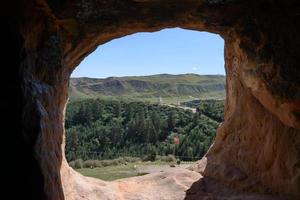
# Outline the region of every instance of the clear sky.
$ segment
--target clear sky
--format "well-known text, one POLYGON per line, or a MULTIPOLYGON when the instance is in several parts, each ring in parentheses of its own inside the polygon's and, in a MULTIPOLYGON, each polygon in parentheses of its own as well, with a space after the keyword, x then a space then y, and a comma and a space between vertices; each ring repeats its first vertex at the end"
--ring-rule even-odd
POLYGON ((171 28, 152 33, 138 33, 113 40, 100 46, 92 53, 84 59, 71 75, 73 77, 86 77, 103 78, 113 76, 129 76, 148 75, 165 73, 174 74, 192 73, 201 74, 225 74, 224 65, 224 40, 218 35, 205 32, 194 31, 177 28, 171 28))

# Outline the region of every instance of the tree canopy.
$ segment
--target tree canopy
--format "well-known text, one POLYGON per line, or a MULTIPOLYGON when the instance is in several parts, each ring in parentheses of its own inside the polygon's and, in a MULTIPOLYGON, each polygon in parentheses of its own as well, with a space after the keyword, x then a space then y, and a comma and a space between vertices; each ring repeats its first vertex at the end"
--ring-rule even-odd
POLYGON ((216 120, 215 111, 220 110, 220 106, 214 104, 202 106, 201 111, 205 110, 202 115, 200 112, 193 113, 190 111, 177 108, 159 105, 140 102, 130 102, 109 100, 93 99, 87 99, 82 101, 70 102, 67 107, 65 124, 66 130, 66 156, 69 162, 80 158, 84 160, 91 159, 110 159, 122 156, 133 156, 140 157, 151 154, 160 155, 164 155, 173 154, 174 148, 174 139, 175 135, 179 137, 180 143, 175 146, 175 150, 176 156, 184 160, 198 159, 204 155, 213 141, 215 137, 216 130, 219 124, 216 120))

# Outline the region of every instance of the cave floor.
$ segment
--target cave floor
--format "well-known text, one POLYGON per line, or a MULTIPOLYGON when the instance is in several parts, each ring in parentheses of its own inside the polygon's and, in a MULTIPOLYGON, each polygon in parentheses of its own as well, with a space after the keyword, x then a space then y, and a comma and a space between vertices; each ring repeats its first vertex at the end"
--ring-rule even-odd
POLYGON ((236 192, 212 180, 205 178, 198 173, 184 168, 175 167, 152 173, 142 176, 121 179, 113 181, 103 181, 99 179, 83 176, 69 168, 68 176, 69 175, 73 176, 68 180, 73 180, 71 184, 64 183, 64 188, 65 196, 67 200, 129 200, 282 200, 286 199, 267 195, 250 194, 240 193, 236 192))

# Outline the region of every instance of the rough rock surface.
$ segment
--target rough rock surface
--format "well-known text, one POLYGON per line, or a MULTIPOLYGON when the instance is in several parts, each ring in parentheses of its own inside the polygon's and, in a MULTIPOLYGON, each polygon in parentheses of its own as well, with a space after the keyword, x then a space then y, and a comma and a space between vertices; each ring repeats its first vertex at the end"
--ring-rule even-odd
POLYGON ((237 192, 224 185, 223 185, 212 179, 205 178, 198 173, 182 168, 172 168, 142 176, 122 179, 110 182, 101 181, 101 180, 83 176, 70 169, 67 165, 62 167, 62 173, 68 174, 70 178, 64 181, 64 193, 68 200, 80 200, 84 199, 93 200, 171 200, 205 200, 209 199, 220 200, 285 200, 287 198, 268 195, 263 195, 237 192))
POLYGON ((68 175, 71 177, 64 186, 65 195, 71 200, 79 200, 83 199, 96 200, 100 199, 103 200, 121 200, 148 199, 154 200, 158 199, 165 200, 181 200, 185 198, 186 191, 190 188, 192 184, 198 180, 201 176, 199 173, 181 168, 171 168, 170 170, 166 170, 163 172, 158 172, 143 176, 128 178, 110 182, 106 182, 96 179, 83 176, 69 169, 66 170, 65 173, 73 173, 68 175), (72 185, 72 187, 68 186, 72 185))
MULTIPOLYGON (((60 175, 61 167, 67 164, 63 161, 64 110, 67 99, 68 79, 70 74, 80 61, 98 46, 112 39, 141 31, 155 31, 163 28, 178 27, 221 34, 225 41, 225 55, 227 79, 227 96, 224 121, 218 130, 217 139, 196 169, 206 178, 211 178, 236 190, 243 192, 271 193, 277 195, 286 195, 293 199, 300 199, 300 70, 298 66, 300 62, 300 14, 300 8, 297 0, 272 0, 252 1, 230 0, 166 0, 162 1, 152 0, 73 0, 56 1, 38 0, 11 1, 9 6, 3 7, 3 14, 9 16, 3 20, 4 39, 14 50, 6 50, 3 62, 7 61, 11 65, 5 77, 10 84, 3 91, 5 95, 0 112, 5 116, 3 126, 10 129, 6 141, 10 141, 14 149, 8 153, 10 164, 6 169, 19 178, 18 184, 24 199, 47 199, 59 200, 71 198, 70 192, 64 191, 62 182, 69 182, 68 186, 72 188, 73 171, 67 170, 60 175), (14 157, 19 157, 26 173, 18 170, 19 161, 14 157)), ((15 187, 16 182, 6 179, 8 187, 15 187)), ((102 193, 93 189, 92 193, 102 193)), ((16 193, 9 193, 12 198, 16 193)))

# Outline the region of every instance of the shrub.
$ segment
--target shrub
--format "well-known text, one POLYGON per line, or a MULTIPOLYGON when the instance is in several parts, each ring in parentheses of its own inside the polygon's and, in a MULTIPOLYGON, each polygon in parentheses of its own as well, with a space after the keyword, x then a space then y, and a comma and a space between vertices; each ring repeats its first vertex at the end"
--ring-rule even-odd
POLYGON ((103 167, 103 165, 101 161, 99 160, 94 161, 96 162, 95 165, 96 163, 96 167, 103 167))
POLYGON ((133 162, 137 162, 141 161, 141 158, 137 157, 123 157, 124 161, 126 162, 133 163, 133 162))
POLYGON ((111 163, 110 160, 101 160, 100 162, 103 167, 110 166, 111 163))
POLYGON ((110 165, 111 165, 115 166, 119 164, 119 160, 118 159, 114 159, 110 161, 110 165))
POLYGON ((102 160, 100 161, 102 165, 102 166, 106 167, 107 166, 115 166, 121 163, 122 160, 120 159, 114 159, 112 160, 102 160))
POLYGON ((83 162, 83 167, 86 168, 93 168, 97 167, 97 163, 96 162, 98 161, 94 160, 87 160, 83 162))
MULTIPOLYGON (((72 168, 76 169, 83 168, 92 168, 99 167, 114 166, 127 163, 129 162, 129 163, 141 161, 141 158, 135 157, 120 157, 115 159, 109 160, 89 160, 83 161, 82 159, 78 159, 74 161, 69 162, 69 164, 72 168)), ((145 158, 151 160, 151 158, 147 158, 149 157, 145 158)))
POLYGON ((75 161, 71 161, 70 163, 69 161, 69 166, 73 168, 74 170, 75 168, 75 161))
POLYGON ((82 159, 79 159, 75 160, 75 162, 74 166, 77 170, 78 169, 83 167, 83 160, 82 159))
POLYGON ((156 160, 156 155, 154 154, 150 154, 152 155, 146 155, 142 157, 142 160, 143 162, 148 161, 152 161, 152 162, 156 160))
POLYGON ((123 157, 121 157, 114 159, 115 161, 114 162, 116 165, 125 163, 125 161, 123 157))
POLYGON ((159 156, 159 158, 158 159, 163 162, 175 162, 176 161, 176 157, 175 159, 174 155, 169 154, 168 156, 159 156))

